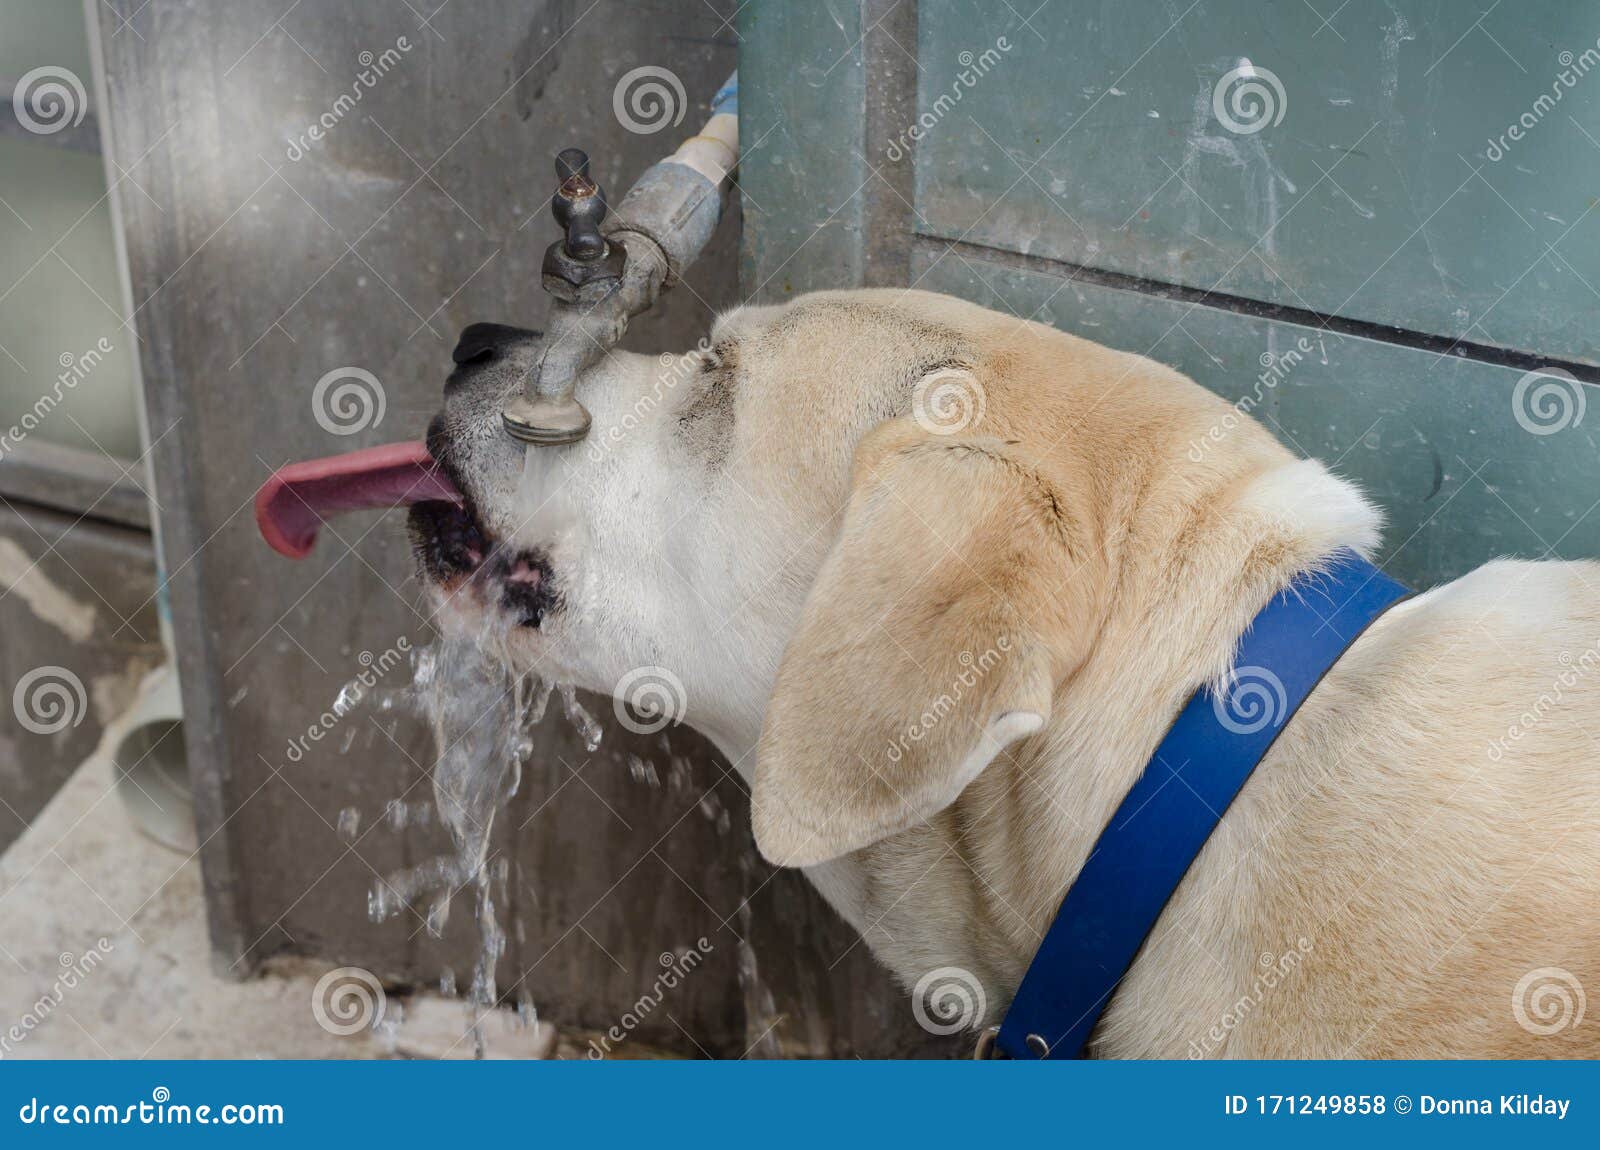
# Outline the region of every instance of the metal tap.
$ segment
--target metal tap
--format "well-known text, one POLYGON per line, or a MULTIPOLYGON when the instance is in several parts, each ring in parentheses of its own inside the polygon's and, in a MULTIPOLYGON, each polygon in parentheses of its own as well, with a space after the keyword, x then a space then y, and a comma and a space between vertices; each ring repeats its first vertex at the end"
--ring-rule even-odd
POLYGON ((712 116, 700 133, 641 175, 610 219, 604 190, 590 177, 588 156, 576 147, 563 150, 556 158, 557 190, 552 199, 552 214, 565 235, 547 248, 542 268, 542 286, 553 296, 543 347, 521 393, 508 402, 501 415, 509 435, 531 445, 559 445, 579 441, 589 433, 592 416, 574 396, 577 377, 606 354, 622 338, 631 317, 648 309, 702 251, 720 220, 737 153, 737 79, 734 75, 712 101, 712 116))

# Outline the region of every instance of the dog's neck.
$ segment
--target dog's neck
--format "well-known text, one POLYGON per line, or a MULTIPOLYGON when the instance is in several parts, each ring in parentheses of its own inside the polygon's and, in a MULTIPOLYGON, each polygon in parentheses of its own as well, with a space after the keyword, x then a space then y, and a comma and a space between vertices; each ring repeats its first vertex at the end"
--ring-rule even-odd
MULTIPOLYGON (((1197 688, 1227 672, 1238 638, 1264 604, 1293 579, 1345 548, 1368 554, 1377 541, 1381 518, 1356 490, 1313 461, 1290 462, 1287 455, 1254 475, 1229 480, 1201 498, 1192 490, 1142 491, 1124 507, 1139 524, 1106 524, 1109 600, 1096 642, 1081 666, 1059 688, 1047 728, 1002 754, 949 808, 927 823, 806 872, 810 880, 908 987, 935 967, 956 966, 973 972, 986 988, 990 1018, 997 1020, 1100 831, 1140 773, 1176 712, 1197 688), (1136 666, 1114 653, 1145 652, 1136 666)), ((749 779, 759 721, 707 732, 749 779)))

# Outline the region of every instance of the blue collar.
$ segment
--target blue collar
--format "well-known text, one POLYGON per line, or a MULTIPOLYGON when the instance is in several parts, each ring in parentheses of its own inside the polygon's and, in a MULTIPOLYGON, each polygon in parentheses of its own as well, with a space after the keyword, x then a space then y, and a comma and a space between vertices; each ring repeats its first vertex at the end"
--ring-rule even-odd
POLYGON ((1410 593, 1362 558, 1341 551, 1321 573, 1297 578, 1258 614, 1238 645, 1232 681, 1224 697, 1204 688, 1193 694, 1101 835, 1027 971, 992 1044, 1015 1059, 1083 1058, 1090 1034, 1182 878, 1235 797, 1296 710, 1343 653, 1385 611, 1410 593))

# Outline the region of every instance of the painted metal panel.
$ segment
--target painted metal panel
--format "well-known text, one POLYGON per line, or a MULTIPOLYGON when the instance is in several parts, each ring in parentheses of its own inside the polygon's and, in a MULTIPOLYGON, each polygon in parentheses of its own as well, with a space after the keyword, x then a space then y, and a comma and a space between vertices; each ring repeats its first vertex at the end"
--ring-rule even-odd
POLYGON ((741 195, 747 217, 761 221, 745 237, 740 275, 746 297, 769 303, 798 292, 861 282, 865 262, 862 226, 865 183, 872 178, 861 159, 866 90, 863 65, 861 6, 853 3, 790 4, 777 0, 758 0, 742 6, 738 19, 740 34, 741 195))
POLYGON ((1600 363, 1600 8, 1548 0, 1484 7, 1419 0, 1319 5, 1232 0, 1106 5, 1065 0, 1038 8, 965 0, 938 0, 920 8, 921 138, 915 145, 917 227, 927 234, 1486 344, 1600 363))
POLYGON ((1169 364, 1233 402, 1250 397, 1250 409, 1291 449, 1322 460, 1361 484, 1388 516, 1381 562, 1396 577, 1420 587, 1454 577, 1498 556, 1600 558, 1600 461, 1595 414, 1584 414, 1592 400, 1600 414, 1600 394, 1594 387, 1544 375, 1519 388, 1524 374, 1513 369, 1082 282, 1036 271, 948 258, 930 245, 913 254, 914 273, 924 285, 1169 364))

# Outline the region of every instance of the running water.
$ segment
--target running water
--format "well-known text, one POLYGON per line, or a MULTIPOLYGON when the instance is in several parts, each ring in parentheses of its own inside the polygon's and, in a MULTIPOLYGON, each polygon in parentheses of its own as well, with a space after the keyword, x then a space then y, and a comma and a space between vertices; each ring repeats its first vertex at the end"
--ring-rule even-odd
MULTIPOLYGON (((479 635, 450 635, 413 652, 413 682, 409 691, 386 694, 381 705, 387 710, 398 693, 428 722, 436 749, 431 774, 434 806, 455 850, 375 881, 369 894, 368 909, 372 921, 384 921, 411 905, 422 911, 429 934, 443 936, 455 894, 471 889, 481 946, 466 994, 480 1055, 483 1040, 476 1021, 499 1004, 496 968, 508 942, 499 914, 508 901, 509 861, 488 855, 495 818, 519 789, 523 765, 535 749, 530 731, 544 716, 556 684, 516 669, 502 632, 489 623, 479 635)), ((560 687, 565 710, 591 749, 598 745, 602 729, 577 700, 572 687, 560 687)), ((392 800, 385 811, 387 825, 395 830, 432 821, 426 804, 392 800)), ((363 699, 347 687, 334 704, 341 715, 363 699)), ((517 1009, 525 1018, 532 1015, 532 1004, 524 998, 517 1009)), ((444 985, 456 986, 453 972, 444 985)))
MULTIPOLYGON (((454 896, 471 888, 480 946, 465 996, 470 1032, 479 1058, 485 1056, 484 1017, 501 1003, 496 971, 509 942, 499 917, 509 901, 510 859, 488 855, 495 819, 519 790, 523 767, 534 751, 532 729, 545 717, 554 694, 589 752, 599 749, 603 728, 578 700, 575 689, 518 669, 501 628, 491 619, 477 635, 452 633, 412 652, 413 681, 409 689, 372 688, 357 681, 341 689, 332 709, 341 718, 358 706, 372 705, 381 711, 414 710, 428 722, 434 742, 433 802, 391 798, 379 822, 393 831, 430 826, 435 816, 450 835, 453 851, 376 880, 368 895, 369 918, 380 923, 413 906, 423 915, 427 931, 436 938, 445 934, 454 896)), ((752 929, 748 900, 739 909, 738 979, 745 1005, 747 1058, 783 1058, 779 1031, 784 1020, 760 974, 756 954, 746 940, 752 929)), ((694 785, 689 760, 675 754, 664 733, 660 743, 668 764, 664 779, 654 762, 630 754, 626 763, 633 778, 648 787, 686 795, 694 785)), ((699 812, 724 836, 730 830, 730 814, 712 789, 698 799, 699 812)), ((360 841, 360 811, 348 807, 339 814, 338 831, 347 842, 360 841)), ((525 982, 518 989, 516 1015, 524 1027, 537 1024, 537 1013, 525 982)), ((441 993, 458 993, 457 974, 447 967, 440 978, 441 993)), ((747 890, 750 882, 749 860, 742 863, 747 890)), ((513 924, 521 941, 521 922, 513 924)))
POLYGON ((778 1032, 785 1017, 778 1011, 770 989, 761 978, 757 956, 748 939, 752 932, 753 918, 749 895, 752 871, 750 858, 741 858, 740 867, 746 892, 737 911, 740 927, 737 955, 738 980, 744 997, 746 1051, 743 1058, 762 1060, 784 1058, 783 1046, 778 1032))
MULTIPOLYGON (((553 694, 559 690, 562 709, 590 752, 599 748, 603 727, 581 704, 572 685, 550 682, 517 667, 502 620, 490 617, 476 634, 454 632, 412 652, 413 683, 409 689, 373 691, 359 680, 344 686, 331 706, 340 719, 372 696, 379 710, 390 711, 398 705, 418 713, 428 723, 434 741, 433 804, 398 797, 387 804, 381 822, 393 832, 430 825, 435 815, 450 837, 453 851, 376 880, 368 894, 368 917, 379 923, 415 906, 433 937, 444 935, 456 894, 471 891, 481 947, 465 994, 480 1056, 483 1042, 478 1020, 499 1002, 496 968, 508 945, 500 917, 509 900, 509 859, 489 857, 494 820, 519 789, 523 765, 535 750, 531 730, 544 717, 553 694)), ((550 493, 524 502, 535 509, 516 536, 546 541, 546 546, 569 544, 580 529, 556 453, 529 451, 522 481, 526 494, 550 493)), ((360 814, 352 808, 340 813, 339 830, 347 842, 358 839, 360 814)), ((518 1014, 526 1021, 537 1019, 525 986, 519 989, 518 1014)), ((455 991, 456 975, 449 971, 441 984, 455 991)))
POLYGON ((516 506, 533 509, 512 534, 510 542, 518 546, 535 546, 547 551, 573 546, 584 527, 572 499, 568 474, 571 467, 563 452, 530 449, 525 453, 516 506))

